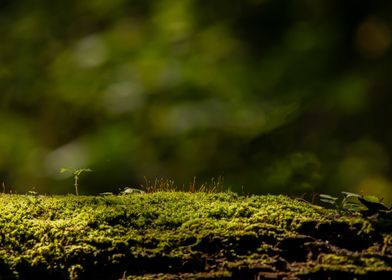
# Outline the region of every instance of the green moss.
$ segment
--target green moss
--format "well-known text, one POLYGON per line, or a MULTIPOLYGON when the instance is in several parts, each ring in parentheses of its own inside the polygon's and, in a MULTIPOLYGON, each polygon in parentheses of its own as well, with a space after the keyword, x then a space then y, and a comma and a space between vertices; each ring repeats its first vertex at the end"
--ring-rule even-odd
POLYGON ((0 195, 0 275, 5 278, 16 279, 48 278, 65 279, 117 279, 125 276, 131 279, 174 279, 184 277, 191 279, 210 278, 269 277, 273 274, 280 277, 296 276, 301 278, 340 275, 360 277, 376 273, 389 276, 392 272, 391 234, 374 223, 359 216, 341 216, 336 212, 283 196, 260 196, 242 197, 230 192, 213 194, 176 192, 159 192, 155 193, 97 197, 69 196, 51 196, 0 195))

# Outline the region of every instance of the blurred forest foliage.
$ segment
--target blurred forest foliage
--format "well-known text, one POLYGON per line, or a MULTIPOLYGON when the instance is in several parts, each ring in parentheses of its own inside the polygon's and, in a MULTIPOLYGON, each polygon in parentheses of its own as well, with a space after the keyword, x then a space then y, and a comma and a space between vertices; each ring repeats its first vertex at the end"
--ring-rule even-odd
POLYGON ((224 176, 226 185, 239 191, 243 185, 247 193, 303 193, 312 191, 335 194, 342 190, 369 193, 392 199, 392 133, 388 120, 392 120, 392 78, 391 38, 392 34, 392 1, 286 0, 153 0, 68 0, 17 1, 1 0, 0 5, 0 180, 15 191, 24 192, 33 188, 40 192, 59 193, 72 192, 72 182, 59 173, 59 168, 91 168, 95 172, 82 177, 80 192, 93 194, 141 184, 144 176, 151 179, 163 177, 174 179, 178 184, 189 183, 195 175, 198 181, 208 181, 211 177, 224 176))

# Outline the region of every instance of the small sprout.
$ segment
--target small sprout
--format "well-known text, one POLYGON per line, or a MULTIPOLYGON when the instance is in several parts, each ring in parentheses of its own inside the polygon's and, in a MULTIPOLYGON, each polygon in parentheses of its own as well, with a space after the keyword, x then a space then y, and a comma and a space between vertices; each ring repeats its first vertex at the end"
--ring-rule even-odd
POLYGON ((137 193, 141 194, 145 193, 144 191, 139 189, 126 187, 122 192, 122 194, 128 194, 137 193))
POLYGON ((80 178, 81 173, 86 172, 92 172, 92 170, 88 168, 76 169, 61 168, 60 171, 60 173, 63 173, 68 172, 72 174, 74 178, 74 182, 75 192, 77 196, 79 195, 78 186, 79 176, 80 178))
POLYGON ((319 195, 321 201, 337 207, 337 209, 341 211, 356 212, 361 212, 362 215, 369 216, 376 214, 380 214, 391 215, 389 214, 392 210, 392 207, 388 208, 387 206, 382 203, 382 199, 377 198, 379 197, 369 195, 365 196, 354 193, 348 192, 342 192, 344 196, 340 204, 337 203, 339 198, 324 194, 319 195))

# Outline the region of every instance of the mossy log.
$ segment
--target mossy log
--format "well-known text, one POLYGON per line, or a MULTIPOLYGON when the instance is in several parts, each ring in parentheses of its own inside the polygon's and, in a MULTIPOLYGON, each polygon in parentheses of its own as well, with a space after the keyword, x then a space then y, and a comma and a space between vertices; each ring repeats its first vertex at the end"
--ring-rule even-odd
POLYGON ((256 196, 242 197, 230 192, 213 194, 177 192, 159 192, 146 194, 114 195, 96 197, 82 196, 41 196, 0 194, 0 279, 216 279, 392 279, 392 244, 391 221, 387 220, 363 218, 360 214, 342 215, 337 212, 284 196, 256 196))

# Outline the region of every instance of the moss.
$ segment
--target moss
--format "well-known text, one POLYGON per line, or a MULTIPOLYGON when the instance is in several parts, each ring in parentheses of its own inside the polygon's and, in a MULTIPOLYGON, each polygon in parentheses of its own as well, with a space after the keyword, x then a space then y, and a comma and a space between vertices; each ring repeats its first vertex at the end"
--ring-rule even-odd
POLYGON ((318 278, 392 276, 392 236, 388 228, 359 216, 343 216, 334 211, 283 196, 258 196, 242 197, 230 192, 213 194, 176 192, 159 192, 155 193, 99 197, 53 196, 0 195, 0 279, 117 279, 126 277, 130 279, 196 279, 209 278, 232 279, 253 279, 257 277, 294 277, 306 279, 318 278))

